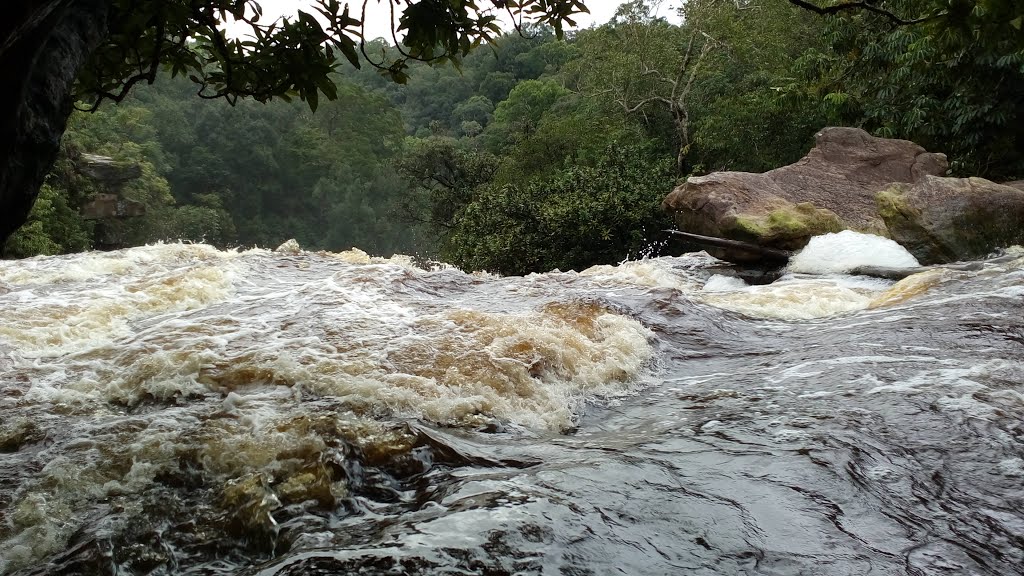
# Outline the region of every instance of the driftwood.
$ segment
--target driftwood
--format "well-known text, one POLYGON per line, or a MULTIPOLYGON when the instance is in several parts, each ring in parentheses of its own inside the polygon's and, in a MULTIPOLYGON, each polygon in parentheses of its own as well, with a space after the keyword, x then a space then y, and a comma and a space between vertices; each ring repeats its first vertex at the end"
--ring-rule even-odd
POLYGON ((848 274, 868 276, 893 280, 901 280, 911 275, 926 271, 935 267, 922 267, 898 268, 879 266, 860 266, 849 271, 848 274))
POLYGON ((739 250, 759 256, 762 261, 767 264, 773 264, 784 265, 794 253, 789 251, 766 247, 740 241, 701 235, 674 230, 664 230, 668 233, 702 245, 733 250, 739 250))

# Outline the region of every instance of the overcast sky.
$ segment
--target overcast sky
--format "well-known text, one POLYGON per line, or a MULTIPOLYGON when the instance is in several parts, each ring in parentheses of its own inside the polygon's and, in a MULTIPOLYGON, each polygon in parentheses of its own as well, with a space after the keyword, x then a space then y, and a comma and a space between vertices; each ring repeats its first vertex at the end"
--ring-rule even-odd
MULTIPOLYGON (((367 38, 383 37, 390 38, 388 0, 370 0, 367 4, 367 38)), ((581 14, 574 18, 581 29, 596 24, 602 24, 611 19, 622 0, 584 0, 591 14, 581 14)), ((309 6, 309 0, 257 0, 263 9, 262 22, 267 23, 277 17, 294 15, 297 10, 309 6)), ((676 11, 679 1, 665 0, 660 5, 658 14, 674 22, 679 21, 676 11)), ((362 7, 362 2, 349 2, 352 17, 358 18, 362 7)), ((229 25, 228 30, 237 30, 237 33, 245 33, 245 27, 234 27, 229 25)), ((401 7, 396 7, 396 13, 406 5, 404 1, 401 7)), ((486 0, 482 0, 479 5, 489 4, 486 0)), ((506 24, 506 29, 512 29, 506 24)))

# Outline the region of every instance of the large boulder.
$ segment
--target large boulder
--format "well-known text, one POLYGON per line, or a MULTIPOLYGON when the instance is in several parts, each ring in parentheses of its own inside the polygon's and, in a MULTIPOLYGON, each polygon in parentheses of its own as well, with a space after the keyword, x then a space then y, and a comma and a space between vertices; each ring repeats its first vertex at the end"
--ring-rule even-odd
POLYGON ((891 238, 905 247, 924 265, 974 259, 984 257, 995 248, 1024 243, 1024 186, 999 184, 980 178, 943 178, 927 176, 912 184, 895 184, 877 195, 878 212, 884 220, 891 238))
MULTIPOLYGON (((833 127, 824 129, 816 135, 816 145, 807 155, 796 163, 761 174, 738 172, 722 172, 691 178, 668 195, 663 204, 681 230, 698 234, 734 239, 785 250, 800 249, 813 236, 848 228, 885 235, 885 225, 876 212, 875 195, 895 183, 914 183, 927 175, 944 175, 948 166, 944 154, 929 153, 914 142, 873 137, 861 129, 833 127)), ((750 254, 719 252, 715 255, 736 262, 750 261, 750 254)))

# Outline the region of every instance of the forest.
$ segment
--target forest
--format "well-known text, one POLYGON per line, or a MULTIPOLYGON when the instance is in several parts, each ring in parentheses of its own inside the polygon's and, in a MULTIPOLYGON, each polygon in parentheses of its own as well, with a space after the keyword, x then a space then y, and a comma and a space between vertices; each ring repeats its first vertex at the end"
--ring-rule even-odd
MULTIPOLYGON (((151 85, 138 85, 122 103, 72 115, 59 156, 26 223, 4 246, 4 257, 13 258, 181 240, 226 247, 273 246, 294 237, 304 249, 338 251, 356 247, 376 255, 402 253, 449 262, 464 269, 510 274, 574 269, 648 255, 662 245, 669 222, 659 206, 667 193, 687 176, 722 170, 763 171, 798 160, 811 146, 815 132, 828 125, 860 126, 879 136, 905 138, 949 156, 952 173, 1005 180, 1024 177, 1024 9, 1013 0, 882 0, 872 5, 885 10, 844 10, 822 15, 785 0, 686 0, 679 5, 681 26, 656 17, 650 3, 638 0, 621 4, 611 22, 557 37, 552 29, 533 25, 507 34, 469 54, 459 66, 412 63, 400 84, 369 65, 335 71, 336 99, 321 99, 313 112, 303 101, 200 100, 191 81, 164 73, 151 85), (141 166, 141 176, 124 185, 123 197, 145 205, 144 216, 87 221, 78 210, 99 188, 78 166, 87 153, 141 166)), ((386 60, 397 48, 381 38, 369 44, 362 58, 386 60)))

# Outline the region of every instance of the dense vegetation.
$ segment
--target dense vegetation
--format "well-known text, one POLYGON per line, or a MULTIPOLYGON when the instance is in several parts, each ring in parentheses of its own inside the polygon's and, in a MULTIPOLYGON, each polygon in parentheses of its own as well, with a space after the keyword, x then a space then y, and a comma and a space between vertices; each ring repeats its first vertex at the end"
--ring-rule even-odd
MULTIPOLYGON (((170 239, 204 241, 220 245, 275 245, 293 236, 306 248, 336 250, 357 246, 372 253, 404 252, 447 260, 464 267, 509 273, 585 267, 641 254, 667 224, 659 203, 680 177, 722 169, 762 171, 796 160, 810 147, 815 130, 830 124, 859 125, 881 135, 914 139, 930 149, 949 152, 955 171, 1001 179, 1024 176, 1024 10, 1012 0, 881 0, 873 5, 888 12, 845 10, 824 17, 784 1, 687 0, 682 5, 683 26, 655 18, 642 0, 624 3, 610 23, 557 40, 552 29, 534 26, 499 38, 462 59, 459 68, 406 62, 401 85, 369 66, 343 69, 333 77, 337 100, 320 101, 315 113, 299 103, 195 99, 191 81, 161 76, 153 86, 140 86, 121 104, 74 116, 58 160, 27 223, 6 245, 7 256, 65 252, 170 239), (97 187, 74 168, 83 151, 140 163, 143 177, 129 184, 123 194, 148 206, 144 217, 96 223, 83 220, 76 209, 97 187)), ((366 54, 394 62, 402 57, 395 47, 379 40, 367 46, 366 54)))

